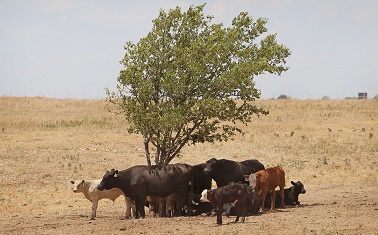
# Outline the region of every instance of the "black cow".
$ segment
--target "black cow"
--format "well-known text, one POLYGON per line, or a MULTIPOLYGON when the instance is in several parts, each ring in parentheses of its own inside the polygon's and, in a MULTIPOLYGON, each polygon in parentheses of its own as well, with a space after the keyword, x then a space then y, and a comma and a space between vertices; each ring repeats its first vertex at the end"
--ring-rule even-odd
MULTIPOLYGON (((298 199, 299 195, 300 194, 304 194, 307 192, 306 191, 303 184, 299 181, 295 182, 291 181, 292 186, 289 188, 285 188, 284 191, 284 201, 285 205, 289 205, 293 206, 300 205, 300 203, 298 199)), ((268 192, 264 203, 265 207, 269 207, 271 204, 271 192, 268 192)), ((276 198, 275 203, 276 207, 280 206, 280 202, 281 200, 279 190, 275 190, 276 196, 276 198)))
POLYGON ((223 159, 218 160, 213 158, 206 162, 206 166, 204 172, 210 176, 216 183, 218 188, 219 187, 227 185, 231 182, 244 182, 245 180, 243 176, 245 174, 249 174, 254 173, 260 170, 265 169, 264 165, 257 160, 247 160, 240 162, 236 162, 231 160, 223 159))
POLYGON ((200 199, 202 191, 206 189, 211 189, 212 185, 212 178, 205 174, 204 170, 206 167, 206 163, 200 163, 202 164, 193 165, 192 167, 195 171, 194 170, 195 173, 193 179, 193 202, 192 207, 194 215, 199 215, 203 213, 206 213, 210 215, 213 209, 212 205, 208 202, 201 202, 200 199))
MULTIPOLYGON (((145 213, 144 208, 146 196, 148 195, 156 197, 166 197, 172 193, 177 192, 180 198, 187 198, 188 211, 191 213, 191 207, 193 187, 189 186, 192 180, 193 171, 190 165, 177 163, 179 164, 175 164, 159 167, 161 166, 152 166, 149 172, 148 166, 142 165, 134 166, 128 169, 120 171, 113 169, 109 172, 107 171, 98 187, 99 190, 108 190, 112 188, 118 188, 122 190, 124 194, 134 200, 136 207, 136 212, 134 218, 145 217, 145 213)), ((182 203, 178 202, 179 213, 181 213, 182 203)))
POLYGON ((193 165, 192 167, 195 171, 194 170, 193 185, 193 193, 196 194, 201 194, 204 189, 211 189, 212 185, 212 178, 205 174, 204 170, 206 167, 206 163, 202 163, 202 164, 193 165))

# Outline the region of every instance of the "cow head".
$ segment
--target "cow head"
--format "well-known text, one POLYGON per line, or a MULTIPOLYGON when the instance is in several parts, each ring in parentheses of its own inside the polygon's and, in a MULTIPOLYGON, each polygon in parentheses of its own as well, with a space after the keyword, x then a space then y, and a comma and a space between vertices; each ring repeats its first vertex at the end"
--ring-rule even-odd
POLYGON ((98 190, 103 191, 104 189, 107 190, 111 189, 115 187, 115 183, 117 180, 117 178, 118 170, 112 169, 111 171, 107 171, 103 177, 101 182, 100 183, 97 188, 98 190))
POLYGON ((249 175, 243 175, 244 179, 249 182, 249 186, 253 188, 254 190, 256 187, 256 174, 253 173, 249 175))
POLYGON ((72 187, 72 191, 75 193, 81 192, 82 190, 82 188, 84 185, 85 180, 77 180, 75 181, 71 181, 72 187))
POLYGON ((299 181, 296 182, 296 183, 292 181, 291 180, 291 184, 294 186, 294 190, 296 194, 305 194, 306 192, 305 188, 304 187, 303 183, 302 183, 299 181))
POLYGON ((218 168, 219 168, 221 164, 216 158, 213 158, 209 160, 206 163, 206 165, 203 171, 205 171, 203 172, 210 175, 215 172, 216 172, 218 168))
POLYGON ((209 190, 205 189, 201 194, 201 196, 200 201, 203 202, 209 202, 208 197, 208 192, 211 193, 211 190, 209 190))

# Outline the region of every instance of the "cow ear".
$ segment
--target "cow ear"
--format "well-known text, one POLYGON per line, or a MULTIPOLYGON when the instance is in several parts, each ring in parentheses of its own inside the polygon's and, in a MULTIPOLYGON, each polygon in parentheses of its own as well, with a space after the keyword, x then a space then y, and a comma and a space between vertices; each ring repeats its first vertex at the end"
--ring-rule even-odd
POLYGON ((291 183, 294 187, 296 184, 296 183, 292 181, 291 182, 291 183))
POLYGON ((84 185, 85 180, 82 180, 81 183, 82 184, 84 185))

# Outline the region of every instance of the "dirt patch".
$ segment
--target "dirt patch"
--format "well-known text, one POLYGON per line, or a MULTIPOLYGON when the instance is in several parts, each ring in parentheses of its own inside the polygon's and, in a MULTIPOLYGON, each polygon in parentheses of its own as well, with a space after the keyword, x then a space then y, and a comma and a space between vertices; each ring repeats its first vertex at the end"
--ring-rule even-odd
POLYGON ((377 185, 366 188, 355 186, 353 191, 349 187, 343 186, 333 187, 335 186, 307 187, 308 194, 301 196, 302 206, 293 207, 265 213, 261 215, 247 217, 245 223, 233 223, 235 217, 223 218, 224 222, 223 226, 216 226, 216 217, 203 215, 192 217, 168 218, 154 218, 148 215, 146 219, 139 219, 123 220, 123 205, 118 198, 116 203, 101 201, 98 213, 98 218, 94 221, 89 220, 90 212, 90 203, 72 196, 70 203, 66 198, 61 210, 29 213, 23 212, 4 215, 1 220, 4 234, 115 234, 123 233, 128 234, 337 234, 377 234, 378 208, 377 198, 374 191, 377 185), (86 205, 81 210, 82 205, 86 205))

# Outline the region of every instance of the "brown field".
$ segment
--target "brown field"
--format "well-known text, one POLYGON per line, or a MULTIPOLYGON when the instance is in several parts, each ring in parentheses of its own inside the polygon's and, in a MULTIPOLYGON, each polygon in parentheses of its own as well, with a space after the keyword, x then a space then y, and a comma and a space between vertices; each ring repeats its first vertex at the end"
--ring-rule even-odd
POLYGON ((154 218, 148 214, 146 219, 122 220, 125 208, 123 199, 119 198, 114 202, 107 200, 100 201, 96 220, 90 221, 91 203, 81 194, 74 194, 70 188, 70 179, 100 179, 106 171, 112 168, 123 169, 146 162, 141 137, 127 133, 127 123, 122 116, 115 116, 104 109, 105 101, 91 100, 65 100, 41 98, 13 98, 1 97, 0 102, 0 142, 0 234, 227 234, 378 234, 378 100, 260 100, 255 103, 270 110, 269 116, 255 117, 250 125, 245 128, 245 134, 235 136, 233 141, 184 147, 181 157, 172 161, 193 164, 201 163, 213 157, 240 161, 246 159, 259 159, 266 167, 280 165, 286 170, 286 185, 299 180, 304 183, 307 193, 300 196, 301 206, 282 209, 257 216, 246 217, 246 223, 230 223, 235 217, 223 218, 224 225, 216 227, 216 218, 204 216, 171 218, 154 218))

